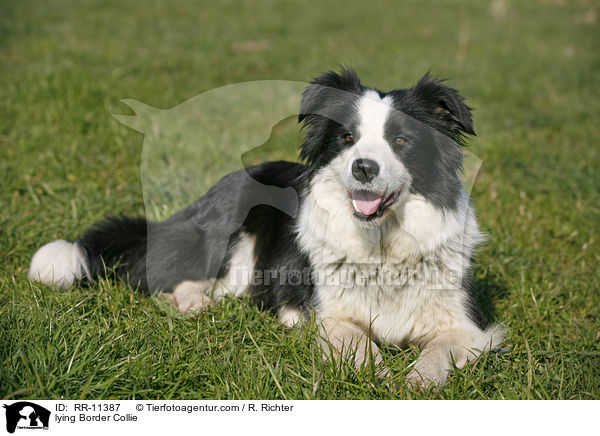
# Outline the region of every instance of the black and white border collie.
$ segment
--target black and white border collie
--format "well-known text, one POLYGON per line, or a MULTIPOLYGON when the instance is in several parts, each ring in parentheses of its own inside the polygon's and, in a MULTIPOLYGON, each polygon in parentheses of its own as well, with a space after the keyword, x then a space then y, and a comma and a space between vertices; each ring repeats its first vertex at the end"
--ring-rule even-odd
POLYGON ((324 357, 350 359, 359 366, 372 359, 383 375, 387 374, 376 344, 417 344, 424 349, 406 378, 411 386, 444 385, 449 370, 501 345, 505 330, 499 325, 487 326, 469 288, 470 266, 475 247, 483 238, 460 178, 463 137, 474 133, 470 110, 458 92, 426 74, 413 88, 384 92, 363 86, 354 71, 345 68, 340 74, 331 71, 313 80, 303 93, 299 118, 307 131, 299 153, 305 163, 269 162, 226 175, 196 202, 161 223, 138 218, 113 217, 94 226, 74 242, 54 241, 42 247, 32 259, 28 278, 65 289, 79 281, 90 282, 110 270, 145 291, 162 293, 182 311, 200 310, 226 294, 245 295, 262 307, 273 311, 288 327, 305 321, 312 310, 318 323, 324 357), (291 190, 298 195, 264 198, 291 190))

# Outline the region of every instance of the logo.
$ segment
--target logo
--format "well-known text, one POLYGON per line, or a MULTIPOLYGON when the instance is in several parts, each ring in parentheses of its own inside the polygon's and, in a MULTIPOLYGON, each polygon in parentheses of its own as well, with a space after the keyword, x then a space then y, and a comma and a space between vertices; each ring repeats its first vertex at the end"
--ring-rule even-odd
POLYGON ((9 433, 14 433, 16 428, 23 429, 48 429, 49 421, 51 412, 43 407, 31 402, 22 401, 7 405, 2 405, 6 410, 6 428, 9 433))

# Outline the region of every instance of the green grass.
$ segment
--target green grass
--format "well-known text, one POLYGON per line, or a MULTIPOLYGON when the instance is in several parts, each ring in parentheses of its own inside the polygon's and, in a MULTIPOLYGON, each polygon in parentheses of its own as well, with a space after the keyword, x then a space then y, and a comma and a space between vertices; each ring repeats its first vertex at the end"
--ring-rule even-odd
MULTIPOLYGON (((600 398, 600 197, 600 55, 597 2, 505 1, 399 2, 244 2, 234 1, 208 7, 184 1, 158 2, 5 0, 0 3, 0 360, 0 398, 288 398, 594 399, 600 398), (366 369, 357 373, 344 363, 337 367, 321 364, 311 325, 299 330, 286 330, 269 314, 261 313, 245 302, 227 299, 199 317, 180 317, 114 280, 105 280, 89 288, 59 292, 25 280, 30 257, 41 244, 57 238, 73 238, 107 213, 144 214, 140 167, 143 135, 118 123, 111 114, 132 114, 119 100, 130 97, 159 108, 171 108, 202 92, 230 83, 269 79, 304 81, 341 63, 354 66, 367 84, 387 89, 412 85, 429 68, 461 90, 473 107, 477 135, 469 149, 484 162, 471 194, 482 226, 491 238, 476 257, 475 279, 485 311, 510 327, 506 353, 491 354, 451 375, 447 386, 436 391, 415 392, 402 387, 408 364, 418 355, 418 349, 384 350, 385 362, 391 367, 399 388, 391 390, 366 369)), ((280 138, 243 161, 276 158, 296 159, 295 145, 280 138)), ((283 122, 281 137, 298 141, 297 126, 283 122)), ((207 177, 218 178, 221 174, 208 168, 207 177)))

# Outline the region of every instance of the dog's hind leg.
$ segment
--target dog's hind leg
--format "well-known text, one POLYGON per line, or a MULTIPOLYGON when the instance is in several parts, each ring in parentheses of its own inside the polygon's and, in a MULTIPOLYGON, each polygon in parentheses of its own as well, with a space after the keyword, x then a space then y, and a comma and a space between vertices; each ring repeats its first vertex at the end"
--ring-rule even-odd
POLYGON ((211 306, 215 302, 205 293, 210 290, 214 284, 214 280, 191 281, 187 280, 180 283, 176 286, 172 293, 168 294, 164 294, 170 301, 174 303, 180 312, 188 312, 199 311, 211 306))
POLYGON ((278 309, 277 314, 278 320, 284 325, 288 327, 293 327, 301 325, 306 319, 305 315, 301 308, 284 305, 278 309))

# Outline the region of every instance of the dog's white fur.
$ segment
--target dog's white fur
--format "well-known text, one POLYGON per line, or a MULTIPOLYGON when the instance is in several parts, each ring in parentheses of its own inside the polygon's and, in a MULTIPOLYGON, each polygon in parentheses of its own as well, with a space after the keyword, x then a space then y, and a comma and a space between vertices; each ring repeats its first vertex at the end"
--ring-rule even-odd
POLYGON ((78 280, 89 274, 87 267, 87 261, 84 252, 78 244, 62 240, 56 240, 45 245, 38 250, 33 257, 31 263, 29 270, 29 280, 34 281, 38 281, 47 285, 63 289, 67 289, 78 280))
POLYGON ((357 142, 329 164, 337 174, 344 186, 341 187, 344 192, 363 188, 352 175, 352 164, 357 159, 368 159, 376 161, 379 167, 379 176, 369 184, 374 191, 389 193, 396 191, 402 186, 410 184, 411 176, 403 164, 396 156, 384 137, 385 123, 393 109, 390 97, 380 98, 376 92, 369 90, 359 101, 357 105, 358 118, 362 121, 359 129, 357 142))
POLYGON ((237 243, 230 261, 228 273, 221 279, 217 281, 217 284, 212 291, 213 298, 220 299, 223 295, 228 294, 238 297, 242 296, 253 280, 254 269, 256 260, 254 252, 255 242, 255 237, 246 233, 242 233, 237 243))
POLYGON ((202 310, 214 304, 214 301, 207 294, 213 285, 215 280, 209 280, 193 281, 187 280, 178 284, 171 294, 164 294, 166 298, 175 304, 179 311, 184 312, 192 312, 202 310))
POLYGON ((288 327, 292 327, 297 326, 303 323, 306 319, 304 313, 299 308, 284 306, 279 309, 277 313, 278 319, 282 324, 288 327))

